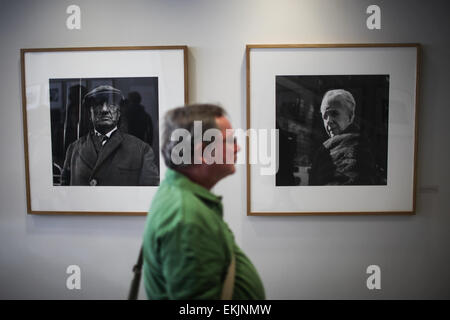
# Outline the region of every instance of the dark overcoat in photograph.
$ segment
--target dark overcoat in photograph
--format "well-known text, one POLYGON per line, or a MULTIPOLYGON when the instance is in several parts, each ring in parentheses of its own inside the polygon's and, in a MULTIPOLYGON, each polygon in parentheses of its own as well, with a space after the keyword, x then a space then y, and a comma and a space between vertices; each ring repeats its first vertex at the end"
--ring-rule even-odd
POLYGON ((318 149, 315 154, 310 172, 310 185, 378 185, 383 184, 380 177, 380 172, 376 169, 375 159, 371 150, 369 142, 365 136, 359 133, 359 128, 352 124, 342 133, 326 140, 318 149))
POLYGON ((116 130, 109 139, 103 146, 95 145, 97 138, 93 132, 78 139, 69 146, 67 150, 62 175, 62 185, 68 185, 112 186, 144 186, 148 185, 152 186, 159 185, 159 171, 155 163, 155 156, 153 150, 148 144, 133 136, 116 130))

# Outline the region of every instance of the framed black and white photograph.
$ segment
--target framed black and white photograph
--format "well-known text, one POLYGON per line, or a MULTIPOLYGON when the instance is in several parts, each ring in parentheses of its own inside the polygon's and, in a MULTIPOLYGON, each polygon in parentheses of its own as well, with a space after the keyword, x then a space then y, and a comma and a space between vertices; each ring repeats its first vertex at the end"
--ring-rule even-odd
MULTIPOLYGON (((412 214, 415 208, 415 186, 417 114, 417 94, 420 48, 417 44, 356 44, 352 45, 247 45, 247 125, 250 130, 276 130, 276 171, 271 174, 264 174, 263 164, 247 161, 247 215, 353 214, 412 214)), ((250 134, 248 143, 247 156, 257 143, 250 134)))
POLYGON ((161 115, 170 109, 187 103, 187 46, 163 46, 159 47, 113 47, 83 48, 21 49, 23 106, 28 212, 39 214, 122 214, 144 215, 148 211, 151 200, 166 170, 160 154, 160 137, 161 115))

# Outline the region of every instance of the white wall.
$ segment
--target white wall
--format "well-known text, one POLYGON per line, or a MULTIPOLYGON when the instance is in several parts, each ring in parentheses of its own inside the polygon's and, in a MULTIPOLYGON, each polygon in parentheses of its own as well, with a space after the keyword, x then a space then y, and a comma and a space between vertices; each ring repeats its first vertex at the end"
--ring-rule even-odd
POLYGON ((275 0, 168 0, 92 1, 82 0, 50 1, 15 0, 4 2, 0 9, 0 67, 1 73, 0 164, 0 299, 39 299, 43 298, 70 299, 121 299, 126 297, 145 222, 145 217, 39 216, 26 214, 26 200, 19 48, 30 48, 89 46, 189 45, 189 102, 219 102, 231 115, 234 127, 245 128, 245 44, 268 43, 341 43, 420 42, 423 46, 423 54, 420 97, 417 214, 413 216, 360 216, 246 217, 245 166, 239 167, 237 174, 223 181, 215 188, 215 192, 224 196, 225 216, 239 243, 255 264, 264 282, 268 299, 423 298, 450 298, 450 276, 447 269, 450 259, 449 142, 450 105, 447 96, 449 90, 450 54, 448 8, 447 1, 275 0), (82 9, 82 30, 70 31, 65 28, 66 6, 77 3, 82 9), (365 27, 366 9, 369 4, 379 4, 382 10, 382 30, 371 31, 365 27), (382 272, 382 290, 370 291, 366 288, 366 267, 371 264, 380 265, 382 272), (80 265, 82 273, 82 290, 66 290, 66 267, 71 264, 80 265))

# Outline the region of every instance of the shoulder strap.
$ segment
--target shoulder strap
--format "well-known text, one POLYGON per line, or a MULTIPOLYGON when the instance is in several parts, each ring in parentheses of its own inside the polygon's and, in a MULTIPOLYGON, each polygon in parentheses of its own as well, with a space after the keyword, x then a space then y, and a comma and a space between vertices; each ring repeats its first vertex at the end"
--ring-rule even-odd
POLYGON ((137 262, 134 266, 133 268, 134 276, 131 285, 129 293, 128 300, 137 300, 141 275, 142 266, 143 262, 143 247, 141 246, 137 262))
POLYGON ((223 286, 221 296, 221 300, 231 300, 232 298, 234 288, 235 276, 235 256, 233 252, 232 254, 231 261, 228 270, 223 286))

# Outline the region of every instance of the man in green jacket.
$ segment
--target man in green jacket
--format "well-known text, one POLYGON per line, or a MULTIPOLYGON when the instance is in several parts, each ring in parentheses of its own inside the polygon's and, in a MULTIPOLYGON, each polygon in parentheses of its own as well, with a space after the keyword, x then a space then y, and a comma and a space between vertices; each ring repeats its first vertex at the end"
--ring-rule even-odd
POLYGON ((266 299, 262 282, 254 266, 235 242, 233 234, 223 219, 223 210, 221 197, 215 195, 209 191, 218 181, 235 172, 236 153, 240 150, 233 136, 233 131, 224 111, 220 106, 200 104, 177 108, 168 112, 165 117, 165 128, 162 138, 162 155, 168 168, 165 177, 153 199, 144 234, 144 284, 148 299, 215 299, 226 298, 225 289, 232 288, 228 297, 234 299, 266 299), (214 151, 207 153, 208 143, 198 138, 210 129, 220 133, 221 138, 214 151), (184 137, 185 147, 180 153, 180 137, 184 137), (232 155, 232 161, 226 161, 226 154, 232 155), (197 131, 200 122, 201 132, 197 131), (184 161, 178 161, 181 155, 184 161))

